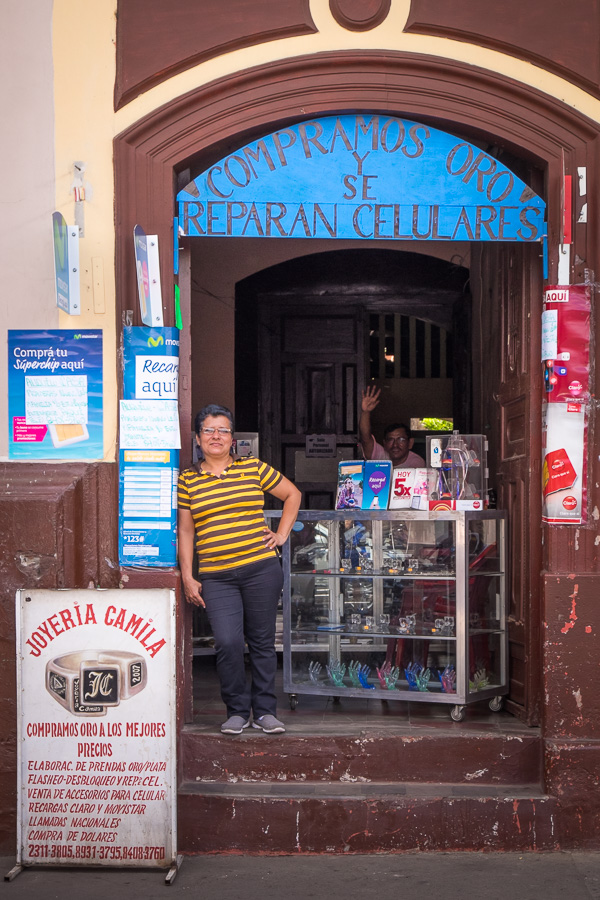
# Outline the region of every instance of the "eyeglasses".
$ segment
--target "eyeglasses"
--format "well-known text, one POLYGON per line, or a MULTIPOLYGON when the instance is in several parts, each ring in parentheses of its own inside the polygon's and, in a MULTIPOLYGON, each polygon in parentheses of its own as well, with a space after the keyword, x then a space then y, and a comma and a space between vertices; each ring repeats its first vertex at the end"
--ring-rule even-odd
POLYGON ((408 443, 409 439, 408 437, 389 437, 389 436, 384 438, 384 442, 390 443, 394 443, 403 444, 408 443))
POLYGON ((224 437, 233 433, 231 429, 223 427, 218 428, 212 427, 202 427, 201 430, 201 434, 209 436, 215 434, 215 432, 224 437))

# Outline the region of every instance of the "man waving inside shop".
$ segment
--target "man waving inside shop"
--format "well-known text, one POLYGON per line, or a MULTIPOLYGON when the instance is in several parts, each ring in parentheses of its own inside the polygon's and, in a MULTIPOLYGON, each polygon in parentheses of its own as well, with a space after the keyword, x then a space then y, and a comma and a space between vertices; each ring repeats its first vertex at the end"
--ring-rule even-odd
POLYGON ((391 460, 394 468, 399 467, 414 468, 426 466, 422 457, 411 451, 414 443, 409 427, 402 423, 391 423, 384 429, 383 445, 379 444, 373 436, 371 428, 371 412, 379 405, 381 389, 372 384, 362 392, 361 413, 359 424, 359 439, 365 459, 372 459, 376 460, 387 459, 391 460))

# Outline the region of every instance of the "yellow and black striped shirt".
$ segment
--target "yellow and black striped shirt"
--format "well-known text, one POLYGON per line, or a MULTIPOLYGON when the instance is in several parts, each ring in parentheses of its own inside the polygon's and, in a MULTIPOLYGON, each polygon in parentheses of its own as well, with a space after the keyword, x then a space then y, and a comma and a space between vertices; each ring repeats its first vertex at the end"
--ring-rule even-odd
POLYGON ((220 571, 256 562, 276 556, 276 551, 266 548, 263 542, 264 516, 264 493, 276 487, 282 479, 282 474, 267 464, 252 456, 232 461, 220 476, 194 469, 187 469, 180 474, 178 482, 178 505, 180 509, 189 509, 194 521, 199 572, 220 571))

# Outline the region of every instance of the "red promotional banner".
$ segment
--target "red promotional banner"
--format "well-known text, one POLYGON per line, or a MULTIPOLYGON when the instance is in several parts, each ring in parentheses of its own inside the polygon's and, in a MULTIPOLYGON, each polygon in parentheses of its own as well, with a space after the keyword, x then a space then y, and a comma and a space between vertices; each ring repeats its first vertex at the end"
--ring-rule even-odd
POLYGON ((545 399, 551 403, 575 402, 587 403, 589 399, 589 362, 590 312, 591 304, 589 287, 582 285, 549 287, 545 292, 544 302, 542 360, 544 364, 544 377, 545 399))
POLYGON ((589 401, 590 288, 584 285, 550 287, 545 291, 542 321, 542 358, 544 378, 543 432, 542 454, 543 520, 555 524, 579 524, 584 521, 586 505, 587 409, 589 401))

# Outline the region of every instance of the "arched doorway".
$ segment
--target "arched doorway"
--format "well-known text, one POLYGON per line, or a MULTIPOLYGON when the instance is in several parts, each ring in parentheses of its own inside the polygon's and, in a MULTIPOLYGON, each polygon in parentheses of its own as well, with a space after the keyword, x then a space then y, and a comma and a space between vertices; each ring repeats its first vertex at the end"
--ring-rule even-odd
MULTIPOLYGON (((358 248, 347 252, 345 273, 318 274, 318 257, 298 260, 321 285, 306 288, 306 275, 295 276, 293 262, 272 269, 275 288, 251 282, 250 315, 238 330, 240 349, 255 327, 258 348, 255 364, 244 368, 243 383, 252 384, 248 372, 259 371, 254 389, 260 400, 256 424, 263 452, 303 489, 305 508, 333 508, 337 460, 354 457, 360 392, 368 381, 365 362, 366 317, 377 305, 367 297, 382 292, 386 277, 381 269, 374 278, 363 249, 375 241, 387 248, 403 248, 405 261, 412 247, 434 248, 428 262, 437 286, 432 303, 440 309, 444 288, 430 258, 447 246, 481 247, 480 258, 485 260, 487 245, 505 247, 506 264, 521 281, 518 285, 491 272, 489 284, 483 282, 484 268, 479 268, 477 330, 471 329, 472 309, 457 303, 463 370, 457 384, 457 421, 488 438, 493 449, 492 488, 511 515, 509 559, 531 558, 536 552, 527 521, 530 509, 539 509, 539 492, 524 448, 535 446, 534 431, 527 435, 525 423, 534 421, 535 395, 524 389, 523 378, 535 372, 529 326, 531 294, 523 279, 541 271, 540 260, 513 248, 537 243, 545 258, 545 204, 532 187, 498 159, 459 136, 413 121, 369 112, 308 120, 277 130, 234 150, 196 175, 177 195, 179 236, 234 245, 240 240, 254 240, 254 271, 266 262, 268 245, 297 241, 300 255, 306 247, 346 241, 358 248), (304 448, 308 433, 328 434, 338 453, 329 467, 320 460, 308 460, 304 448), (499 306, 486 302, 486 294, 511 283, 499 306), (507 311, 510 319, 495 319, 497 308, 507 311), (476 391, 471 393, 471 372, 476 370, 476 391), (487 381, 493 401, 480 388, 487 381)), ((527 572, 514 565, 510 610, 511 704, 522 715, 525 695, 525 631, 522 625, 531 583, 527 572)), ((404 301, 411 276, 408 264, 396 280, 390 317, 411 309, 404 301)), ((416 279, 422 302, 415 307, 420 322, 427 322, 428 280, 422 273, 416 279)), ((436 413, 453 419, 453 407, 436 413)), ((192 265, 192 284, 202 280, 192 265)), ((226 266, 235 266, 233 248, 226 266)), ((224 334, 212 344, 223 346, 224 334)), ((417 419, 425 410, 413 409, 417 419)))
MULTIPOLYGON (((199 168, 219 158, 226 149, 297 119, 299 106, 304 117, 359 107, 396 113, 400 110, 419 119, 447 125, 452 132, 500 144, 519 154, 527 171, 537 162, 545 170, 547 199, 557 208, 563 157, 571 167, 586 162, 586 144, 593 132, 584 118, 573 112, 567 116, 560 105, 515 84, 467 67, 398 54, 393 58, 375 53, 357 57, 352 54, 326 54, 314 60, 298 60, 225 79, 153 114, 117 139, 115 148, 117 175, 117 266, 122 310, 128 309, 127 294, 136 281, 128 250, 129 233, 136 221, 144 221, 147 229, 161 234, 163 246, 169 246, 174 170, 183 172, 192 160, 199 168), (238 101, 244 87, 244 106, 238 101)), ((494 310, 511 341, 513 361, 491 373, 481 336, 474 351, 482 410, 496 391, 487 391, 505 374, 511 374, 514 386, 506 390, 504 422, 512 422, 500 464, 510 473, 510 494, 521 510, 522 535, 527 536, 526 513, 533 492, 532 517, 537 518, 535 460, 529 477, 529 455, 539 438, 535 404, 537 377, 535 348, 541 281, 540 261, 528 251, 485 246, 476 248, 472 265, 478 309, 488 309, 490 298, 497 301, 494 310)), ((539 580, 541 549, 535 539, 520 556, 519 605, 516 621, 523 634, 523 656, 522 691, 517 701, 530 721, 536 721, 539 704, 539 666, 530 662, 539 658, 539 580)), ((190 334, 186 328, 182 334, 182 421, 188 429, 191 410, 191 378, 186 388, 185 365, 189 370, 190 334)), ((181 252, 180 283, 189 322, 190 253, 181 252)), ((163 284, 173 284, 168 267, 163 273, 163 284)))

